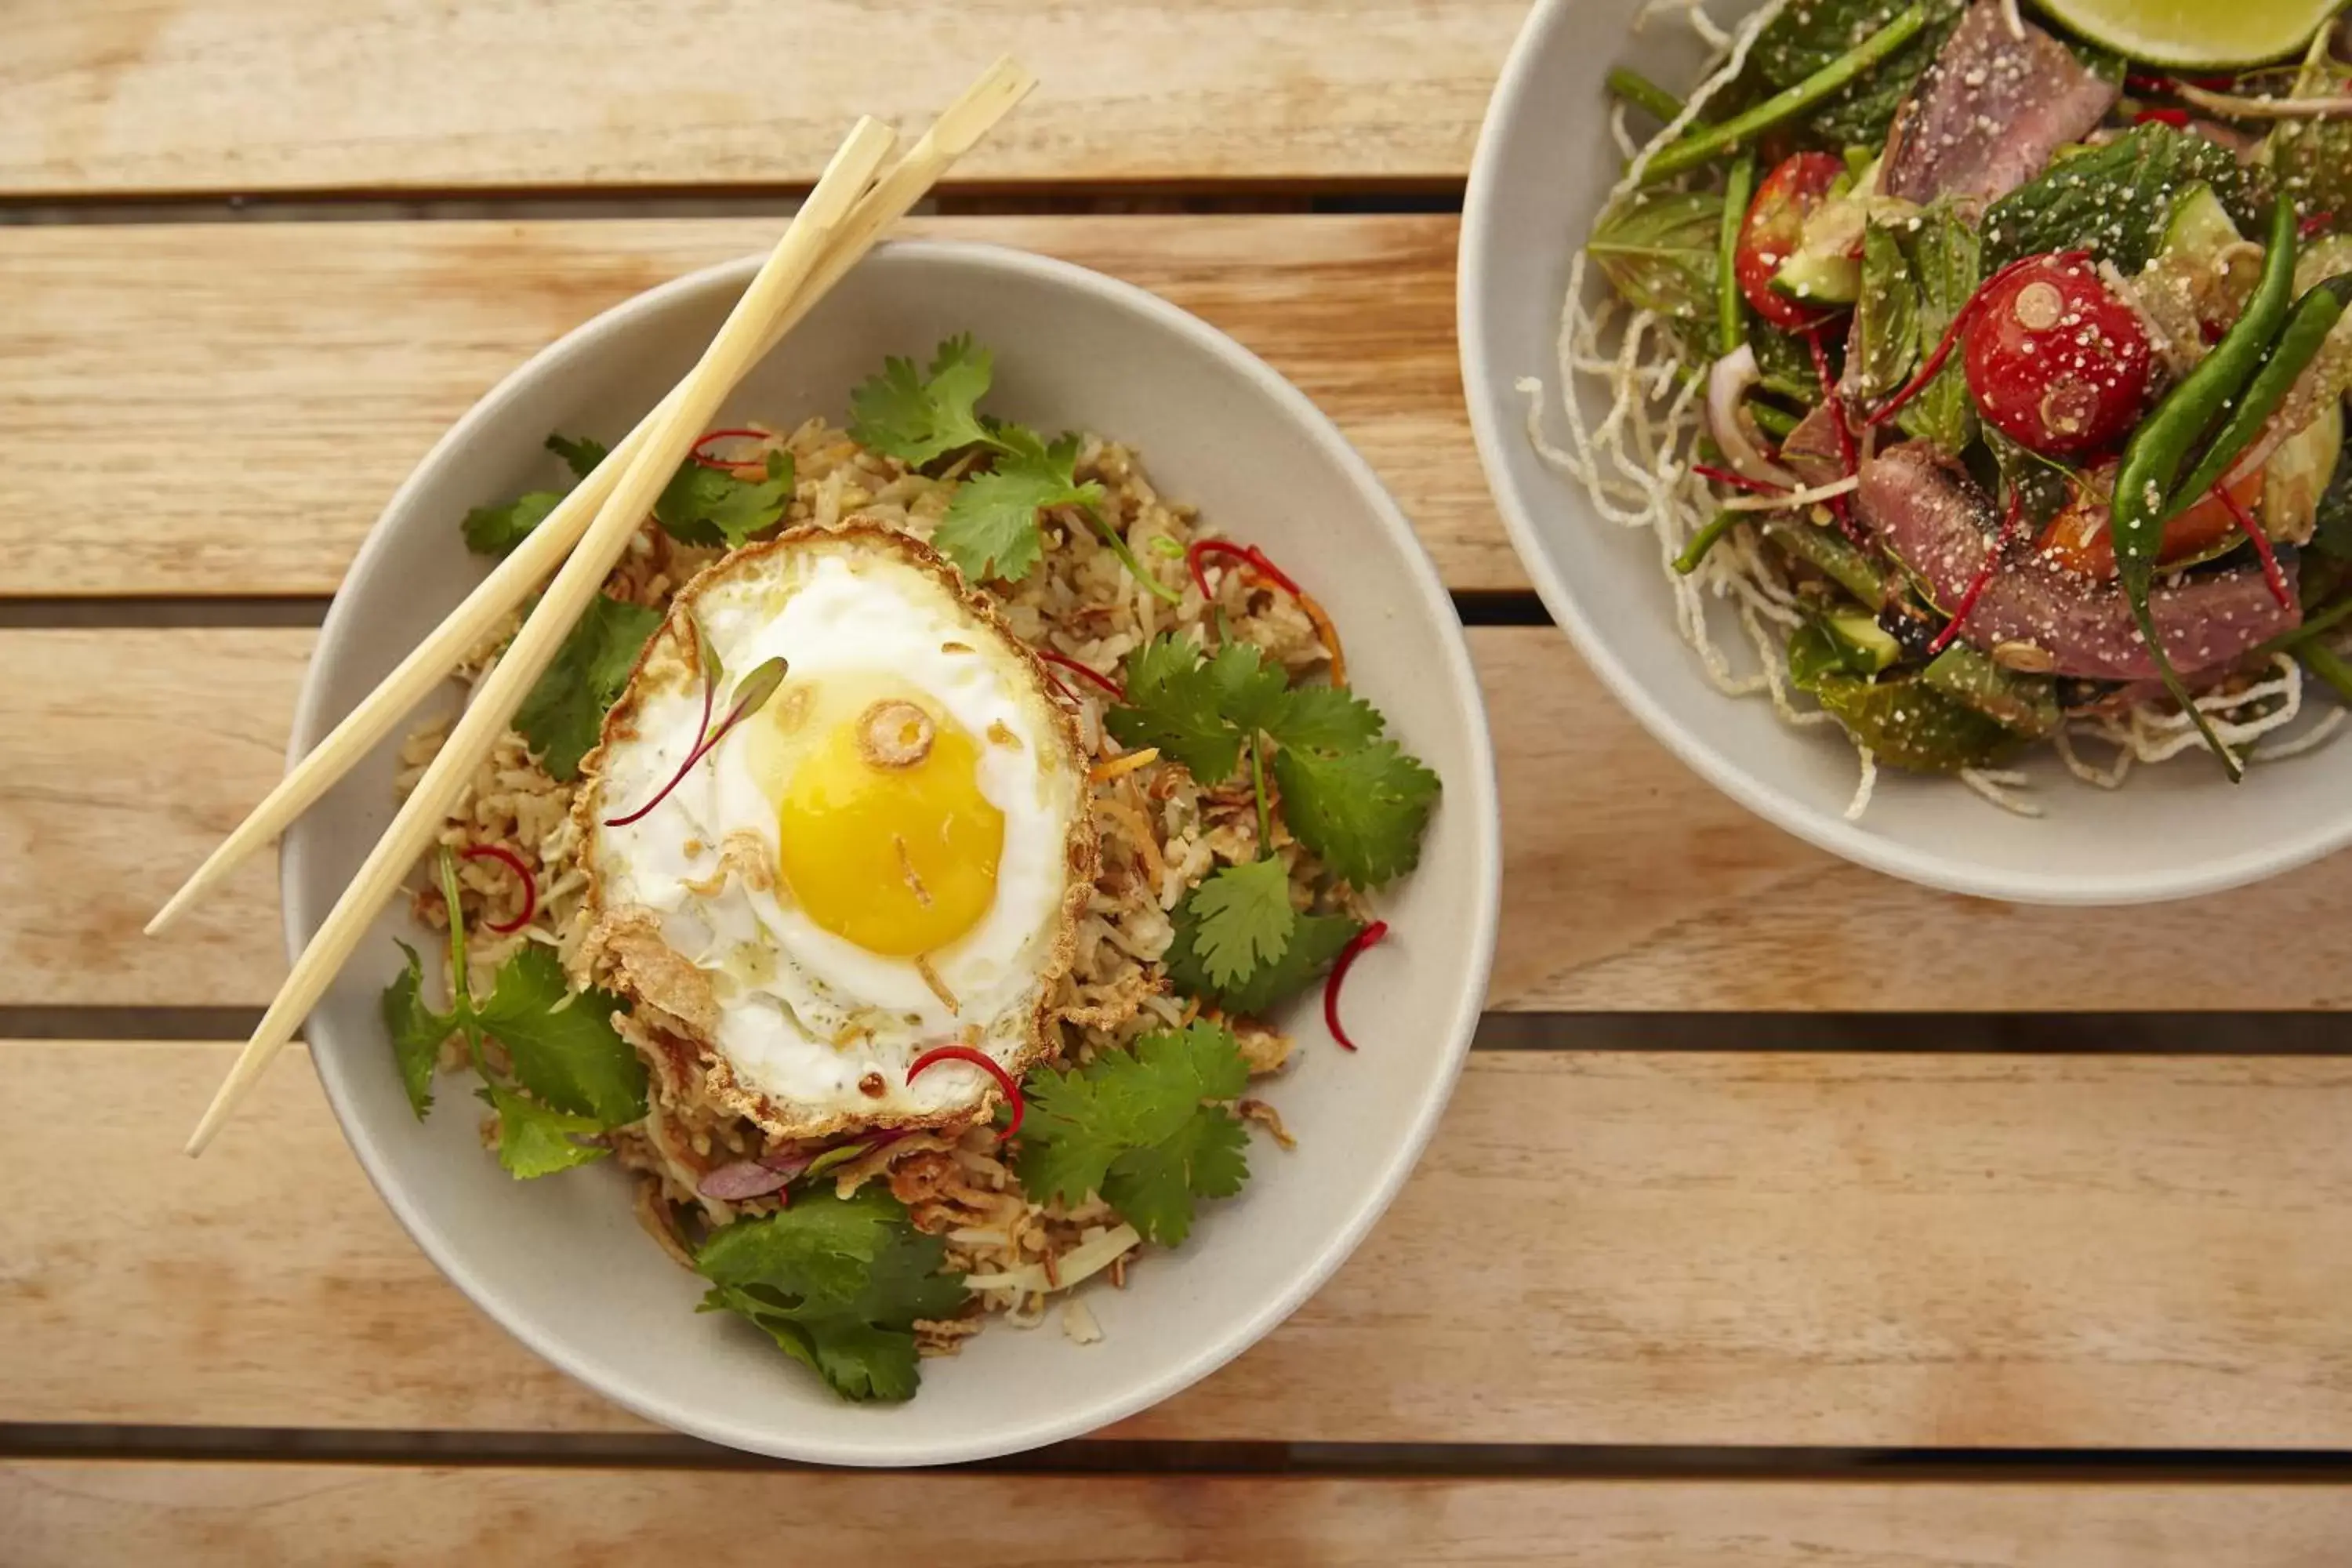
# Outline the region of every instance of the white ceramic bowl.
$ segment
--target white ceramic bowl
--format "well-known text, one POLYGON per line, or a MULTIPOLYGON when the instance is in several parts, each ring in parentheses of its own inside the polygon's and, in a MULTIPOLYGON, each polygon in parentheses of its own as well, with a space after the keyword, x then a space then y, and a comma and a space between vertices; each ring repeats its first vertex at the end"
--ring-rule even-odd
MULTIPOLYGON (((991 410, 1049 429, 1089 427, 1139 445, 1158 485, 1301 574, 1343 628, 1355 682, 1445 787, 1418 871, 1381 895, 1395 936, 1358 967, 1349 991, 1361 1052, 1338 1051, 1311 1005, 1297 1011, 1302 1055, 1269 1092, 1300 1142, 1295 1154, 1255 1141, 1252 1180, 1238 1198, 1209 1205, 1189 1243, 1088 1299, 1108 1338, 1082 1348, 1050 1321, 1034 1332, 995 1325, 954 1359, 928 1363, 919 1396, 903 1405, 847 1405, 732 1316, 697 1314, 698 1281, 663 1256, 635 1224, 622 1173, 602 1165, 529 1183, 513 1182, 478 1144, 476 1106, 453 1077, 426 1123, 408 1112, 377 1010, 407 917, 388 913, 310 1021, 308 1037, 331 1106, 375 1185, 426 1253, 478 1304, 542 1356, 640 1415, 708 1439, 782 1458, 898 1466, 980 1458, 1078 1435, 1147 1406, 1203 1376, 1276 1326, 1338 1267, 1391 1199, 1437 1121, 1478 1016, 1493 945, 1499 876, 1493 767, 1478 689, 1450 600, 1406 522, 1370 470, 1305 396, 1218 331, 1143 291, 1078 268, 992 247, 905 243, 883 247, 853 273, 741 387, 720 421, 846 415, 847 392, 891 354, 925 356, 941 337, 969 330, 998 353, 991 410)), ((753 272, 749 259, 677 280, 603 314, 532 359, 487 395, 426 457, 374 526, 328 616, 299 707, 292 750, 312 745, 482 574, 456 527, 467 509, 559 478, 540 443, 551 429, 615 439, 683 374, 753 272)), ((306 941, 392 815, 394 749, 387 744, 287 836, 281 877, 289 944, 306 941)))
MULTIPOLYGON (((2074 782, 2046 751, 2028 767, 2045 818, 2027 821, 1996 810, 1951 781, 1882 773, 1873 804, 1858 824, 1842 818, 1856 783, 1855 752, 1836 731, 1790 729, 1763 700, 1721 696, 1676 633, 1655 538, 1601 520, 1580 485, 1540 461, 1527 437, 1519 378, 1540 376, 1555 411, 1559 380, 1555 347, 1569 265, 1622 165, 1609 130, 1603 73, 1627 62, 1678 91, 1698 80, 1701 51, 1677 16, 1660 16, 1638 37, 1631 28, 1642 0, 1538 0, 1507 64, 1476 149, 1461 239, 1458 322, 1466 395, 1475 437, 1504 519, 1543 599, 1591 664, 1651 733, 1720 789, 1778 826, 1862 865, 1954 891, 2026 902, 2112 904, 2175 898, 2241 885, 2305 863, 2352 841, 2352 742, 2252 772, 2233 789, 2210 760, 2192 756, 2136 773, 2113 795, 2074 782)), ((1727 615, 1717 616, 1717 639, 1738 661, 1749 646, 1727 615)))

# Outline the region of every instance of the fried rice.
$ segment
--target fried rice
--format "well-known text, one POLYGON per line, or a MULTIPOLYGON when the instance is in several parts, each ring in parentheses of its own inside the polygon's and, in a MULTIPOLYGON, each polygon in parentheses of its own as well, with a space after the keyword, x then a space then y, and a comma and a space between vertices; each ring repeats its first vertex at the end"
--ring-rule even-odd
MULTIPOLYGON (((1121 772, 1099 767, 1122 752, 1104 727, 1108 693, 1077 678, 1060 680, 1096 772, 1090 810, 1101 844, 1100 867, 1076 933, 1076 963, 1055 999, 1061 1059, 1075 1062, 1191 1019, 1194 1007, 1173 996, 1161 961, 1173 937, 1172 910, 1213 870, 1257 857, 1257 823, 1249 783, 1202 789, 1181 766, 1160 760, 1121 772)), ((1185 547, 1206 535, 1191 507, 1161 498, 1130 448, 1088 437, 1076 472, 1104 488, 1100 517, 1126 539, 1143 568, 1181 596, 1171 605, 1150 594, 1081 518, 1048 513, 1043 564, 1019 583, 988 588, 1014 636, 1110 676, 1130 653, 1161 632, 1248 641, 1289 676, 1345 670, 1336 634, 1313 601, 1273 591, 1244 569, 1217 572, 1205 599, 1185 567, 1185 547)), ((924 1355, 951 1354, 991 1317, 1034 1327, 1063 1295, 1062 1326, 1074 1342, 1094 1342, 1102 1331, 1072 1287, 1098 1275, 1122 1289, 1140 1241, 1097 1196, 1075 1208, 1029 1202, 985 1123, 956 1134, 917 1132, 885 1142, 831 1172, 842 1194, 884 1180, 919 1229, 939 1237, 971 1293, 960 1317, 916 1325, 924 1355)), ((588 879, 571 805, 578 785, 555 780, 535 761, 522 734, 507 731, 442 826, 437 843, 452 849, 503 847, 531 870, 537 898, 496 861, 473 858, 457 863, 472 993, 484 994, 500 964, 528 942, 551 947, 581 983, 588 879)), ((634 1211, 658 1246, 689 1269, 695 1232, 774 1210, 782 1194, 732 1203, 702 1193, 703 1177, 728 1163, 780 1152, 758 1126, 715 1103, 697 1054, 615 1014, 614 1024, 648 1067, 647 1116, 604 1137, 635 1183, 634 1211)), ((929 477, 853 442, 842 428, 814 419, 763 444, 791 453, 797 479, 783 527, 879 524, 927 541, 944 516, 958 476, 929 477)), ((657 611, 723 552, 681 544, 647 520, 603 587, 607 595, 657 611)), ((1288 1037, 1253 1020, 1228 1018, 1254 1078, 1279 1073, 1294 1049, 1288 1037)), ((1275 815, 1275 848, 1290 871, 1294 904, 1306 910, 1321 872, 1275 815)), ((412 732, 401 752, 400 791, 406 795, 446 739, 450 717, 412 732)), ((511 637, 519 617, 487 639, 459 673, 478 686, 511 637)), ((417 918, 445 930, 448 918, 437 887, 412 894, 417 918)), ((1269 1106, 1249 1100, 1244 1113, 1287 1148, 1291 1141, 1269 1106)), ((453 1036, 441 1065, 461 1067, 465 1046, 453 1036)))

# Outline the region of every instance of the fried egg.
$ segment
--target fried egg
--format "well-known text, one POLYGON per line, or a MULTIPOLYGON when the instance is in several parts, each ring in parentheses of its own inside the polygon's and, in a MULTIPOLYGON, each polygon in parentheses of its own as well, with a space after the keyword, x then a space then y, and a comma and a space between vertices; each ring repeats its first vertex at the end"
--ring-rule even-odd
POLYGON ((943 1043, 976 1046, 1016 1077, 1048 1048, 1052 993, 1066 970, 1094 865, 1085 757, 1034 658, 926 546, 886 529, 856 525, 835 532, 803 529, 730 554, 680 591, 606 721, 576 807, 589 874, 590 961, 639 1004, 640 1021, 694 1040, 720 1100, 780 1137, 811 1138, 873 1125, 940 1125, 970 1119, 993 1101, 992 1079, 971 1064, 944 1061, 907 1082, 915 1058, 943 1043), (704 735, 704 649, 720 665, 710 722, 727 715, 736 685, 772 658, 785 661, 782 683, 640 817, 704 735))

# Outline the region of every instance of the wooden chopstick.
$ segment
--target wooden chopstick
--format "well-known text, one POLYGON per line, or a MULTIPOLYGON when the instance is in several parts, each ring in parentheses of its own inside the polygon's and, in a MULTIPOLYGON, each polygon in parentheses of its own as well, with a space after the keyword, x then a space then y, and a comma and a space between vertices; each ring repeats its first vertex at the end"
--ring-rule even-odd
MULTIPOLYGON (((678 394, 674 389, 377 688, 303 757, 198 868, 146 925, 147 935, 165 930, 260 847, 275 839, 434 690, 497 623, 562 563, 678 394)), ((918 142, 855 205, 806 286, 782 315, 761 352, 767 352, 968 152, 1032 89, 1035 79, 1011 58, 1002 58, 943 113, 918 142)))
POLYGON ((384 904, 434 838, 442 822, 548 665, 698 435, 745 373, 761 357, 777 322, 818 270, 839 227, 897 139, 887 125, 860 120, 705 353, 679 385, 569 558, 460 717, 441 750, 301 955, 186 1144, 187 1153, 198 1154, 320 999, 384 904))

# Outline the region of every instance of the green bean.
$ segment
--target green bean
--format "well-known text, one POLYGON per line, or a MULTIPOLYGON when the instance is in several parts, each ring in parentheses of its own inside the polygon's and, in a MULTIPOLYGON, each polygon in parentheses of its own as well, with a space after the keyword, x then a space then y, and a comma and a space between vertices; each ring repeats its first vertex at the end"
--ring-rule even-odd
POLYGON ((1720 511, 1695 535, 1672 563, 1677 574, 1688 575, 1696 572, 1707 553, 1740 520, 1740 514, 1727 510, 1720 511))
POLYGON ((2301 374, 2316 356, 2345 312, 2347 295, 2352 295, 2352 277, 2341 277, 2319 284, 2302 297, 2267 359, 2189 478, 2174 492, 2167 516, 2176 515, 2202 499, 2252 446, 2301 374))
POLYGON ((2352 666, 2325 645, 2314 643, 2300 649, 2297 656, 2311 672, 2327 684, 2347 703, 2352 703, 2352 666))
POLYGON ((1718 347, 1725 356, 1736 353, 1747 340, 1742 298, 1736 271, 1736 256, 1740 234, 1752 195, 1757 171, 1753 151, 1742 155, 1733 165, 1726 190, 1718 238, 1717 272, 1718 347))
POLYGON ((1801 423, 1801 416, 1772 404, 1752 400, 1748 405, 1748 411, 1761 431, 1775 441, 1785 441, 1801 423))
POLYGON ((2301 625, 2267 641, 2252 650, 2254 655, 2266 656, 2296 648, 2352 617, 2352 595, 2336 601, 2322 610, 2306 617, 2301 625))
POLYGON ((1611 70, 1604 80, 1608 90, 1633 106, 1645 110, 1664 122, 1670 122, 1683 112, 1685 102, 1669 90, 1633 70, 1622 67, 1611 70))
POLYGON ((1918 35, 1927 25, 1930 16, 1927 5, 1916 3, 1857 47, 1799 82, 1728 121, 1685 135, 1652 157, 1643 173, 1644 181, 1663 180, 1700 166, 1737 148, 1761 132, 1803 113, 1840 90, 1918 35))
POLYGON ((2149 599, 2168 507, 2178 474, 2192 445, 2253 379, 2286 319, 2293 291, 2296 218, 2291 200, 2274 201, 2263 273, 2242 315, 2208 356, 2174 387, 2136 430, 2124 449, 2111 507, 2111 535, 2118 572, 2133 616, 2168 691, 2194 723, 2233 781, 2242 776, 2242 767, 2193 701, 2173 666, 2154 623, 2149 599))

